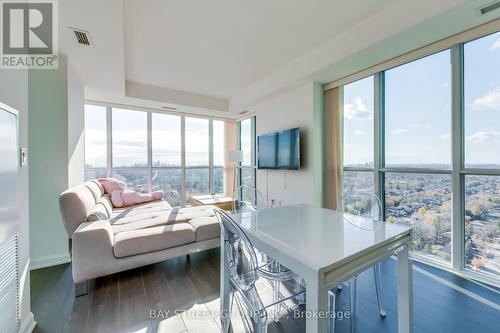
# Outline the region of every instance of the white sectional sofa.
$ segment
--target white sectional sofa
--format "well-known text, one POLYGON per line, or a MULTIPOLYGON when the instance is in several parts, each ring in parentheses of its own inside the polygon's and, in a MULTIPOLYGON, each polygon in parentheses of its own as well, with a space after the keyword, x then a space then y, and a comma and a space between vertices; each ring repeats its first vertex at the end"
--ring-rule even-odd
POLYGON ((183 208, 172 208, 166 201, 161 200, 123 208, 113 208, 109 198, 104 192, 103 186, 96 181, 90 181, 67 190, 60 195, 60 209, 66 231, 72 240, 72 257, 73 279, 75 283, 85 282, 94 278, 188 254, 220 246, 220 228, 212 206, 202 206, 183 208))

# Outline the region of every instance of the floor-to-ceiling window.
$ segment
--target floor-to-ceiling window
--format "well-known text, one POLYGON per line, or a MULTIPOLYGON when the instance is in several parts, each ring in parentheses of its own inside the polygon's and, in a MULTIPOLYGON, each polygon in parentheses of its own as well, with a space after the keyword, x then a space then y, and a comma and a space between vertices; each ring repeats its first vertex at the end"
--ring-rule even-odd
POLYGON ((210 183, 209 178, 209 146, 209 121, 206 119, 186 117, 185 120, 185 138, 186 170, 186 192, 193 195, 207 193, 209 193, 209 187, 210 183))
POLYGON ((213 123, 213 184, 214 192, 218 194, 224 192, 224 168, 225 164, 224 157, 224 144, 225 140, 224 133, 225 133, 224 126, 225 126, 223 121, 214 120, 213 123))
POLYGON ((112 111, 111 134, 112 150, 112 176, 122 180, 127 184, 127 186, 141 192, 148 192, 148 161, 147 132, 147 113, 138 111, 114 108, 112 111))
POLYGON ((107 176, 108 155, 107 152, 107 121, 106 119, 107 115, 106 108, 101 106, 86 105, 84 118, 85 126, 85 179, 93 179, 107 176))
POLYGON ((500 32, 468 43, 463 45, 464 71, 464 103, 465 115, 464 124, 465 159, 463 168, 465 209, 464 215, 465 241, 464 247, 465 255, 465 264, 467 268, 499 277, 500 273, 500 32))
MULTIPOLYGON (((255 117, 251 117, 237 123, 238 137, 238 149, 243 152, 243 159, 239 166, 239 184, 254 187, 256 186, 256 157, 255 121, 255 117)), ((243 193, 244 197, 245 193, 243 193)))
MULTIPOLYGON (((370 191, 374 192, 374 142, 373 144, 374 136, 373 132, 374 128, 374 80, 372 75, 370 77, 345 85, 343 89, 343 108, 344 112, 343 125, 343 131, 344 135, 343 160, 344 169, 343 174, 343 192, 346 198, 353 198, 349 200, 355 200, 356 196, 348 195, 355 190, 370 191)), ((360 204, 352 202, 344 202, 344 204, 360 204)))
POLYGON ((225 125, 224 121, 198 117, 191 117, 169 114, 92 105, 85 105, 85 180, 111 175, 127 183, 128 187, 137 191, 146 192, 153 190, 163 190, 167 201, 174 206, 182 206, 187 202, 190 195, 214 193, 222 193, 224 189, 224 129, 225 125))
POLYGON ((414 232, 413 249, 416 253, 447 262, 451 262, 451 151, 451 66, 450 51, 446 50, 386 71, 384 75, 385 135, 385 213, 387 221, 395 221, 413 226, 414 232))
POLYGON ((164 114, 152 113, 152 186, 153 190, 164 190, 166 200, 174 206, 178 206, 182 204, 183 200, 183 190, 182 147, 181 120, 180 116, 164 114))
POLYGON ((500 68, 500 32, 490 35, 425 56, 342 86, 343 106, 343 131, 344 193, 356 188, 372 190, 381 197, 386 221, 411 225, 414 231, 413 254, 415 258, 440 266, 447 267, 473 277, 498 284, 500 272, 500 72, 495 68, 500 68))

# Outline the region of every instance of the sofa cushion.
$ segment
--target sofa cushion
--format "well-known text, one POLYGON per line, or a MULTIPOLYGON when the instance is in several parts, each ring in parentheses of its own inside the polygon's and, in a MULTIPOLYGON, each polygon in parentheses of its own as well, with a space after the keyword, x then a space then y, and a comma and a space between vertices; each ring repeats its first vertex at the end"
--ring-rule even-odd
POLYGON ((162 250, 190 243, 195 241, 195 232, 192 226, 187 223, 180 223, 171 225, 154 227, 138 230, 126 231, 116 234, 114 240, 114 253, 116 257, 123 257, 162 250))
POLYGON ((87 217, 87 221, 91 222, 96 221, 103 220, 107 220, 109 219, 109 215, 107 210, 105 206, 102 202, 98 202, 87 217))
POLYGON ((98 202, 100 198, 105 194, 104 189, 102 185, 96 180, 90 180, 92 181, 88 181, 83 184, 85 186, 90 190, 94 197, 96 203, 98 202))
POLYGON ((202 217, 214 217, 214 206, 202 206, 186 208, 167 208, 171 206, 164 202, 169 206, 162 206, 161 203, 163 201, 159 201, 154 204, 148 205, 141 205, 119 210, 114 209, 110 219, 110 223, 115 234, 126 231, 135 230, 163 225, 168 225, 178 223, 185 223, 195 218, 202 217))
POLYGON ((112 216, 113 212, 113 207, 112 205, 110 196, 108 194, 104 194, 98 201, 98 203, 102 203, 106 209, 107 212, 109 217, 107 218, 109 218, 112 216))
POLYGON ((90 222, 94 221, 103 220, 108 220, 110 217, 112 213, 112 208, 109 196, 107 195, 103 195, 98 201, 95 206, 91 211, 86 220, 90 222))
POLYGON ((88 216, 96 204, 95 194, 91 190, 92 186, 90 181, 86 183, 73 187, 65 191, 60 195, 59 202, 60 210, 61 214, 67 234, 71 238, 73 233, 81 223, 87 221, 88 216))
POLYGON ((112 212, 111 217, 112 219, 127 218, 136 215, 144 214, 146 212, 157 212, 171 210, 172 206, 168 202, 164 200, 156 200, 158 201, 153 201, 145 203, 127 207, 117 208, 112 208, 112 212))
POLYGON ((211 239, 215 239, 220 237, 220 226, 218 221, 216 217, 201 217, 195 218, 190 220, 189 222, 195 231, 196 236, 195 241, 202 241, 211 239))

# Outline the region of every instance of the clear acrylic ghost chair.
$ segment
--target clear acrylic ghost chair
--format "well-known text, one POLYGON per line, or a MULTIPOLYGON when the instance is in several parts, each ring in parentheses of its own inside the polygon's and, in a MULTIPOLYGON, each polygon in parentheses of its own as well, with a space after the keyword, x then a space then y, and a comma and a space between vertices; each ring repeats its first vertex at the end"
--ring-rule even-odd
MULTIPOLYGON (((259 274, 262 275, 272 283, 273 291, 273 298, 274 302, 278 302, 282 297, 280 290, 281 288, 281 283, 285 281, 297 280, 294 292, 298 292, 303 289, 294 272, 291 271, 287 268, 258 250, 259 249, 254 249, 256 253, 259 264, 259 274)), ((234 191, 232 201, 232 213, 247 212, 255 212, 261 209, 268 208, 268 203, 260 191, 256 187, 245 185, 241 185, 234 191)), ((279 321, 279 317, 277 314, 281 308, 276 307, 276 314, 274 317, 275 322, 279 321)), ((299 302, 303 303, 304 299, 300 297, 299 302)))
MULTIPOLYGON (((383 225, 382 218, 383 218, 381 200, 373 192, 361 190, 354 190, 342 196, 342 210, 344 214, 344 220, 349 223, 361 229, 372 231, 378 230, 383 225), (359 217, 363 217, 371 219, 370 223, 360 223, 359 217)), ((375 283, 375 289, 380 316, 383 318, 386 316, 386 312, 383 308, 382 301, 382 290, 380 264, 378 263, 373 268, 375 283)), ((349 281, 351 305, 351 332, 355 331, 356 322, 357 302, 356 298, 357 276, 349 281)), ((330 303, 335 302, 331 298, 330 303)), ((332 293, 329 294, 333 297, 332 293)))
POLYGON ((295 294, 265 306, 256 287, 256 283, 259 278, 267 279, 267 271, 262 272, 262 268, 259 264, 255 250, 250 240, 243 230, 231 217, 228 213, 216 208, 215 213, 220 223, 224 242, 225 259, 227 259, 230 288, 228 295, 232 295, 227 312, 227 316, 224 316, 222 332, 229 332, 231 310, 235 297, 238 297, 247 308, 247 313, 250 313, 255 322, 255 333, 267 333, 268 314, 267 309, 275 307, 286 301, 297 297, 299 295, 295 294))
POLYGON ((267 200, 265 200, 261 192, 256 188, 252 186, 245 185, 241 185, 236 188, 233 194, 232 199, 232 212, 235 213, 241 212, 248 211, 254 212, 260 209, 267 208, 269 207, 267 200))

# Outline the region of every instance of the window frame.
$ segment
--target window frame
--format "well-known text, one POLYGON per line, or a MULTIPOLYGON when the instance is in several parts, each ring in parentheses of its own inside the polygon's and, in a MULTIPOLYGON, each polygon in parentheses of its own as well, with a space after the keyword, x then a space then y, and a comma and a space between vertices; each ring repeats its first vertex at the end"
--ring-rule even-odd
MULTIPOLYGON (((431 47, 429 52, 415 52, 415 56, 395 65, 380 69, 374 73, 369 73, 365 76, 353 75, 350 80, 344 79, 339 80, 337 84, 332 83, 325 86, 325 90, 339 88, 342 102, 344 98, 343 87, 348 84, 365 78, 374 75, 374 148, 374 165, 373 169, 365 167, 351 167, 343 166, 342 171, 374 172, 374 191, 381 199, 384 221, 386 217, 385 178, 386 173, 414 173, 443 174, 450 175, 452 188, 451 227, 452 238, 451 243, 451 259, 449 263, 420 254, 411 252, 411 257, 416 260, 450 271, 460 276, 484 282, 496 286, 500 286, 500 278, 484 273, 474 271, 466 266, 465 257, 465 211, 466 207, 465 176, 500 176, 500 169, 489 169, 469 168, 465 167, 465 93, 464 74, 465 70, 464 51, 464 46, 467 42, 499 32, 494 30, 481 33, 472 38, 436 49, 431 47), (386 167, 385 162, 385 86, 385 71, 448 49, 450 50, 451 78, 450 82, 451 96, 451 141, 450 145, 451 153, 451 169, 420 168, 410 167, 386 167)), ((342 141, 344 141, 344 133, 342 133, 342 141)), ((343 132, 344 126, 342 122, 341 127, 343 132)), ((343 101, 341 107, 343 112, 343 101)))
POLYGON ((214 120, 226 122, 225 119, 216 118, 187 114, 186 115, 140 109, 132 106, 112 105, 90 101, 85 101, 85 105, 90 105, 104 107, 106 114, 106 167, 84 167, 84 172, 93 171, 106 171, 107 177, 111 177, 114 171, 147 171, 148 191, 152 191, 153 186, 152 182, 153 170, 181 170, 181 207, 189 203, 189 198, 186 190, 187 186, 187 169, 205 169, 209 170, 209 194, 215 193, 215 169, 220 168, 226 169, 226 165, 220 166, 213 165, 213 124, 214 120), (147 163, 145 167, 113 167, 113 141, 112 134, 113 108, 123 109, 132 111, 143 112, 147 113, 147 163), (180 117, 181 143, 181 166, 153 166, 152 135, 153 126, 152 121, 153 113, 158 114, 174 115, 180 117), (185 140, 186 136, 185 125, 185 118, 197 118, 209 120, 209 162, 208 166, 186 166, 186 149, 185 140))
POLYGON ((237 123, 237 149, 240 150, 242 149, 241 133, 242 135, 241 127, 241 123, 246 120, 251 119, 251 165, 244 165, 240 161, 237 166, 238 172, 237 186, 241 186, 242 182, 243 170, 249 170, 252 172, 253 182, 252 186, 256 188, 256 172, 257 168, 256 161, 256 117, 252 116, 247 118, 238 120, 237 123))

